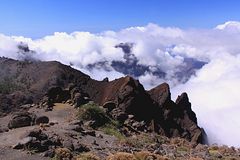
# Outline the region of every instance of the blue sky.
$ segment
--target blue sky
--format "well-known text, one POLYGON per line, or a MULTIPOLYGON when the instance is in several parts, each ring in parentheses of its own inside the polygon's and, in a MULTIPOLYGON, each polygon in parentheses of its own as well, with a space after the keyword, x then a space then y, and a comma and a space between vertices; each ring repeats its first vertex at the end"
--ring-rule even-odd
POLYGON ((81 31, 100 32, 106 30, 120 30, 120 29, 132 26, 142 26, 150 23, 155 23, 161 26, 173 26, 183 28, 210 28, 227 21, 233 20, 237 21, 240 20, 240 1, 236 0, 0 0, 0 33, 8 35, 19 35, 36 38, 51 34, 56 31, 62 31, 66 32, 81 31))

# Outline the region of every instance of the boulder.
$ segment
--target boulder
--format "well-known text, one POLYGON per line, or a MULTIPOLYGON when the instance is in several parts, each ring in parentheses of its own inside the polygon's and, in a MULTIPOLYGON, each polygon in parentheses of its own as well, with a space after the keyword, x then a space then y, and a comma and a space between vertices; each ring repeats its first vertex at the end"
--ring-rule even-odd
POLYGON ((3 127, 3 129, 0 125, 0 133, 7 132, 10 130, 6 127, 3 127))
POLYGON ((42 143, 34 137, 27 137, 25 138, 24 138, 14 146, 13 145, 13 149, 26 149, 31 151, 31 150, 35 152, 42 152, 48 150, 48 146, 40 144, 42 143))
POLYGON ((85 102, 84 96, 80 93, 79 92, 75 94, 74 95, 73 100, 72 100, 75 107, 78 107, 84 104, 85 102))
POLYGON ((26 137, 24 138, 17 143, 17 144, 13 146, 13 149, 23 149, 25 145, 29 144, 31 141, 36 140, 36 138, 30 137, 26 137))
POLYGON ((20 112, 22 113, 18 113, 14 114, 8 124, 8 128, 10 129, 23 127, 28 126, 30 126, 34 124, 34 122, 36 115, 32 113, 26 112, 20 112))
POLYGON ((39 125, 39 124, 43 123, 41 124, 45 123, 49 123, 49 118, 46 116, 37 116, 35 120, 35 124, 39 125))
POLYGON ((23 149, 36 152, 44 152, 50 149, 51 147, 62 146, 62 144, 59 138, 60 137, 50 137, 45 133, 42 130, 38 129, 34 129, 26 133, 25 138, 24 138, 17 143, 17 144, 13 146, 13 149, 23 149))
POLYGON ((44 140, 48 139, 48 138, 47 134, 43 133, 42 130, 38 129, 34 129, 34 130, 28 132, 27 135, 27 136, 32 137, 34 137, 39 140, 44 140))

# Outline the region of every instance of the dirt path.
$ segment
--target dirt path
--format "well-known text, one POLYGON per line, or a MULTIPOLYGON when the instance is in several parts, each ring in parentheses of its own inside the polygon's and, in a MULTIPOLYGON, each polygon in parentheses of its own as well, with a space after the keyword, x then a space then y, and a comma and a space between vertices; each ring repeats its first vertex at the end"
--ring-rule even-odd
MULTIPOLYGON (((26 154, 26 153, 11 149, 11 147, 21 140, 23 138, 24 138, 27 133, 35 128, 39 128, 39 126, 35 125, 36 126, 31 126, 13 129, 6 132, 0 133, 0 160, 38 160, 42 159, 44 160, 48 158, 44 158, 39 155, 32 155, 26 154)), ((74 108, 71 106, 67 104, 56 103, 53 109, 53 111, 46 112, 42 109, 31 108, 29 111, 34 113, 37 115, 44 115, 48 117, 50 122, 54 122, 57 123, 53 126, 48 128, 49 131, 52 131, 61 130, 70 120, 74 118, 74 108)), ((0 120, 1 127, 2 126, 6 127, 10 119, 10 115, 2 118, 0 120)))
MULTIPOLYGON (((49 121, 52 122, 56 122, 57 124, 52 128, 60 128, 65 125, 65 122, 67 122, 71 120, 74 116, 74 108, 71 106, 67 104, 56 103, 53 110, 54 111, 46 112, 41 109, 36 109, 34 108, 29 111, 32 112, 33 112, 38 115, 44 115, 49 117, 49 121)), ((0 133, 0 147, 10 147, 12 146, 22 139, 27 132, 35 128, 39 128, 39 126, 31 126, 27 127, 18 128, 10 130, 9 131, 9 132, 0 133)), ((5 124, 9 121, 9 117, 5 117, 5 118, 0 119, 0 124, 5 124)))
POLYGON ((10 148, 0 148, 0 160, 50 160, 50 158, 46 158, 36 154, 36 155, 27 154, 26 152, 18 151, 19 150, 14 150, 10 148))

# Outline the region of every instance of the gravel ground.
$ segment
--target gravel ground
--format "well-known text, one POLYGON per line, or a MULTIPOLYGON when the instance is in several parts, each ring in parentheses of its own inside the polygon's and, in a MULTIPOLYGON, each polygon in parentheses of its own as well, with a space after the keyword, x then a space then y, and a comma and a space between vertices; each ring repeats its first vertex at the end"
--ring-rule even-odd
POLYGON ((48 158, 46 158, 39 155, 35 154, 34 155, 28 154, 25 152, 20 151, 11 149, 12 148, 0 148, 0 160, 51 160, 48 158))

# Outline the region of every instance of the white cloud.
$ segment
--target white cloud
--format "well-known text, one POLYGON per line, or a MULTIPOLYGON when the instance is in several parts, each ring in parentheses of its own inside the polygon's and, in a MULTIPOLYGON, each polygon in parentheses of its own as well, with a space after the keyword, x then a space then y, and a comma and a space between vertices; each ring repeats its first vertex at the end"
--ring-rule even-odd
POLYGON ((0 56, 5 56, 11 58, 18 59, 18 55, 16 45, 17 45, 17 41, 16 43, 11 37, 8 37, 4 35, 0 34, 0 56))
POLYGON ((222 30, 234 33, 236 32, 240 32, 240 22, 234 21, 229 21, 225 23, 217 26, 216 29, 221 30, 222 30))
MULTIPOLYGON (((182 92, 186 91, 189 95, 193 108, 196 113, 201 126, 205 128, 211 143, 223 143, 225 144, 239 146, 240 142, 239 134, 240 136, 239 114, 240 82, 240 22, 235 22, 231 21, 211 29, 199 29, 183 30, 178 28, 162 27, 152 24, 142 27, 133 27, 121 30, 120 32, 108 31, 97 34, 93 34, 88 32, 75 32, 70 34, 57 32, 51 35, 35 40, 23 37, 10 37, 0 34, 0 56, 3 56, 18 59, 25 55, 17 52, 17 44, 20 42, 28 43, 30 49, 36 51, 31 57, 42 60, 57 60, 65 64, 73 64, 75 68, 80 69, 94 78, 101 80, 106 77, 113 79, 124 75, 117 71, 111 66, 111 62, 116 61, 125 61, 123 50, 114 46, 122 42, 130 42, 134 44, 132 52, 137 59, 139 65, 143 65, 150 66, 150 71, 142 73, 138 78, 147 89, 166 81, 172 86, 172 90, 173 98, 182 92), (209 63, 197 71, 196 75, 192 74, 190 79, 186 83, 182 84, 178 79, 179 73, 184 67, 186 68, 185 58, 191 58, 209 63), (152 73, 159 68, 166 73, 165 77, 160 78, 152 73), (96 67, 89 69, 88 65, 97 63, 100 62, 106 62, 101 69, 101 63, 96 67)), ((185 70, 180 74, 184 75, 187 70, 185 70)))

